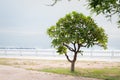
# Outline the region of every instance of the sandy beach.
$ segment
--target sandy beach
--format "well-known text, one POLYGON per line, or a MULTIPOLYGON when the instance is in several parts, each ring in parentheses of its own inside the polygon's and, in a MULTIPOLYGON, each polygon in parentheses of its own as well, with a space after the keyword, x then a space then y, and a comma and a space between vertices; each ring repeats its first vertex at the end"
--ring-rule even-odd
POLYGON ((15 68, 10 66, 6 66, 0 65, 0 80, 101 80, 99 79, 90 78, 78 77, 63 75, 55 74, 43 72, 39 72, 35 71, 27 70, 19 68, 15 68))
MULTIPOLYGON (((91 78, 79 77, 66 75, 56 74, 44 72, 40 72, 31 70, 28 69, 35 69, 50 68, 60 68, 58 67, 65 68, 69 68, 70 66, 69 62, 65 61, 61 61, 49 60, 42 60, 26 59, 1 59, 0 64, 1 64, 0 67, 0 80, 102 80, 100 79, 91 78)), ((76 64, 76 68, 98 68, 111 67, 118 66, 119 68, 120 64, 120 63, 116 62, 102 62, 90 61, 92 62, 88 61, 78 61, 76 64)))

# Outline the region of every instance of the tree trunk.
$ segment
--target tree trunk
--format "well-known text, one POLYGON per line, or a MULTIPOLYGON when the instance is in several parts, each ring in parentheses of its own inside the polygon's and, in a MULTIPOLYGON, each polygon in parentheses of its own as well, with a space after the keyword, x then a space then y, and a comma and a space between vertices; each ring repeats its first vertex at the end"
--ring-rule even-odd
POLYGON ((71 72, 74 72, 75 70, 75 63, 77 59, 77 52, 74 52, 73 60, 70 60, 69 56, 66 54, 65 55, 67 59, 71 64, 71 72))
POLYGON ((72 61, 71 62, 71 72, 74 72, 75 70, 75 63, 77 59, 77 52, 74 52, 74 56, 72 61))
POLYGON ((71 72, 74 72, 75 70, 75 62, 73 60, 71 63, 71 72))

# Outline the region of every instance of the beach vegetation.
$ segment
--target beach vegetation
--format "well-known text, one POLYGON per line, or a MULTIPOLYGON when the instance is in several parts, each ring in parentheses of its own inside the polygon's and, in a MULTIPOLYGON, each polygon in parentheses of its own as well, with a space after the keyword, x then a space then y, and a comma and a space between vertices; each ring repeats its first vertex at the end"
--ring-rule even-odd
POLYGON ((112 68, 77 68, 77 70, 76 71, 71 73, 69 70, 70 69, 62 68, 49 68, 51 69, 48 68, 40 70, 40 71, 53 73, 60 74, 69 75, 74 76, 85 77, 94 78, 106 80, 120 80, 120 68, 118 67, 114 67, 112 68))

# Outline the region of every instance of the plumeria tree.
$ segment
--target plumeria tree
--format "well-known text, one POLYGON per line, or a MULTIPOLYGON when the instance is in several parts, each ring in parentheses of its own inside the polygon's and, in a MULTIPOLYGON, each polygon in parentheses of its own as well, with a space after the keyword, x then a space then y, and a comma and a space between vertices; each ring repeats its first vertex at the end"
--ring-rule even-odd
POLYGON ((103 28, 99 27, 98 26, 90 16, 86 16, 81 13, 73 12, 68 14, 64 17, 59 19, 57 23, 55 24, 57 25, 52 26, 49 28, 48 28, 47 32, 50 37, 51 37, 52 41, 52 46, 56 48, 58 53, 60 54, 64 54, 69 62, 71 63, 71 71, 74 72, 75 66, 75 61, 76 63, 78 53, 82 54, 82 52, 81 48, 84 47, 88 48, 93 46, 96 45, 97 45, 104 48, 105 50, 107 47, 107 39, 108 39, 106 34, 105 33, 103 28), (67 50, 70 50, 73 54, 73 59, 70 59, 69 54, 68 56, 67 50))

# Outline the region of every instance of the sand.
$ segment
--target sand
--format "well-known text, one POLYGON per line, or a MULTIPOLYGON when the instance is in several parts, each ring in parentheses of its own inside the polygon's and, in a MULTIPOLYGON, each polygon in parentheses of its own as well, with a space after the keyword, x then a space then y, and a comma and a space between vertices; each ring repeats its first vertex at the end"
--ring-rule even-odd
POLYGON ((0 80, 101 80, 99 79, 90 78, 78 77, 64 75, 54 74, 53 73, 39 72, 35 71, 27 70, 21 68, 17 68, 9 66, 0 65, 0 80))
MULTIPOLYGON (((53 68, 70 68, 70 63, 68 61, 62 60, 58 61, 60 60, 43 60, 37 59, 39 60, 31 59, 0 59, 0 80, 102 80, 100 79, 91 78, 79 77, 72 76, 57 74, 49 73, 45 72, 41 72, 30 70, 27 69, 37 69, 50 68, 48 69, 53 68)), ((120 62, 110 62, 94 61, 77 61, 76 64, 76 68, 103 68, 110 67, 108 68, 113 67, 120 67, 120 62)))

